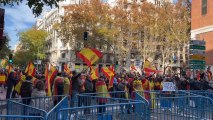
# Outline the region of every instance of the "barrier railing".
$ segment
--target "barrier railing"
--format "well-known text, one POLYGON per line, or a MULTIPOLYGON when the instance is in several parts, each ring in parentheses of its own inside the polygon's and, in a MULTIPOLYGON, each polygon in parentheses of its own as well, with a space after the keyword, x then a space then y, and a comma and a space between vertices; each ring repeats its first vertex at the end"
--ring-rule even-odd
POLYGON ((8 100, 7 105, 7 115, 5 115, 1 117, 0 118, 5 118, 6 116, 7 120, 14 120, 18 119, 19 120, 23 120, 25 118, 30 118, 30 120, 32 119, 33 120, 38 120, 40 118, 44 118, 46 115, 46 111, 45 111, 41 109, 37 108, 27 105, 20 103, 10 100, 8 100))
POLYGON ((128 109, 133 106, 142 106, 143 102, 138 101, 138 102, 123 103, 113 104, 106 104, 90 106, 78 107, 63 109, 60 110, 57 114, 57 120, 78 120, 76 119, 83 120, 122 120, 149 120, 149 116, 145 114, 140 113, 139 115, 138 112, 132 111, 128 113, 124 111, 128 109), (121 107, 123 107, 124 112, 123 110, 122 112, 121 107), (66 114, 69 113, 68 115, 66 114), (85 112, 86 111, 88 112, 85 112))
POLYGON ((0 115, 0 120, 44 120, 44 118, 40 116, 31 116, 17 115, 0 115))
MULTIPOLYGON (((7 100, 0 100, 0 115, 6 115, 7 113, 7 100)), ((1 120, 1 119, 0 118, 0 120, 1 120)))
POLYGON ((172 92, 158 91, 138 91, 132 94, 128 94, 127 92, 123 91, 115 91, 117 92, 101 93, 90 93, 78 94, 76 97, 78 98, 75 106, 70 107, 68 96, 37 97, 39 98, 26 98, 6 100, 0 100, 0 120, 21 120, 25 119, 34 120, 72 120, 79 119, 83 120, 86 119, 91 120, 95 119, 100 120, 122 119, 127 120, 133 119, 134 120, 148 120, 152 119, 173 120, 195 119, 197 120, 206 119, 213 120, 213 102, 211 98, 213 93, 209 91, 176 91, 172 92))
POLYGON ((27 105, 41 109, 46 111, 46 112, 50 111, 53 107, 59 103, 64 96, 49 96, 51 97, 45 96, 47 97, 37 97, 23 98, 19 98, 11 99, 9 100, 13 101, 27 105))
MULTIPOLYGON (((48 112, 46 116, 46 120, 57 120, 57 112, 61 109, 70 107, 69 106, 68 101, 68 97, 64 97, 61 101, 48 112)), ((68 113, 65 114, 64 112, 65 117, 66 116, 68 116, 68 113)))
POLYGON ((142 95, 140 96, 145 96, 145 94, 149 94, 150 96, 150 98, 146 100, 149 101, 149 105, 151 112, 151 119, 173 120, 195 119, 199 120, 204 119, 213 119, 213 100, 208 97, 203 96, 192 93, 188 91, 184 91, 166 92, 157 92, 149 91, 151 92, 145 91, 139 91, 138 94, 142 95))
POLYGON ((213 91, 211 90, 193 90, 189 91, 186 91, 192 94, 200 95, 203 96, 211 98, 213 101, 213 91))

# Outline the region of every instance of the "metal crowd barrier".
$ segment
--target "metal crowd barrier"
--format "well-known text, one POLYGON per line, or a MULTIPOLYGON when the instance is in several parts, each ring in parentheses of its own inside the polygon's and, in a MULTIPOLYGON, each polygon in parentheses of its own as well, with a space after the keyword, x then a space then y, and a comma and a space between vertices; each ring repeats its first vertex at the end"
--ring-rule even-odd
POLYGON ((61 108, 65 108, 69 107, 68 102, 68 97, 66 96, 53 96, 49 97, 45 97, 29 98, 20 98, 16 99, 4 100, 0 101, 0 106, 1 104, 2 108, 0 112, 0 120, 48 120, 57 120, 56 118, 56 114, 61 108), (4 113, 3 111, 4 109, 4 113))
POLYGON ((53 107, 60 102, 63 97, 66 97, 64 96, 59 95, 57 96, 53 96, 37 97, 21 98, 17 98, 11 99, 9 100, 13 101, 27 105, 41 109, 46 111, 47 112, 51 110, 52 110, 53 107))
MULTIPOLYGON (((77 104, 81 106, 62 109, 57 113, 57 120, 123 120, 149 120, 150 116, 149 115, 149 108, 147 108, 148 104, 146 102, 139 100, 135 100, 122 98, 118 98, 104 97, 98 95, 103 94, 109 94, 107 93, 94 93, 92 94, 79 94, 78 96, 79 104, 77 104)), ((118 92, 121 93, 123 92, 118 92)))
MULTIPOLYGON (((69 107, 68 97, 67 96, 65 97, 55 106, 48 112, 46 116, 46 120, 59 120, 57 118, 57 114, 60 109, 67 108, 69 107)), ((66 115, 68 115, 67 113, 66 115)))
POLYGON ((44 120, 44 118, 40 116, 31 116, 17 115, 0 115, 0 120, 44 120))
POLYGON ((211 90, 194 90, 190 91, 186 91, 192 94, 194 94, 203 96, 211 98, 213 101, 213 91, 211 90))
MULTIPOLYGON (((7 100, 0 100, 0 115, 6 115, 7 113, 7 100)), ((1 120, 1 119, 0 118, 0 120, 1 120)))
POLYGON ((192 92, 186 91, 164 92, 163 90, 162 92, 156 91, 158 92, 150 91, 138 91, 138 92, 141 96, 150 95, 150 98, 146 100, 149 102, 149 105, 151 113, 151 120, 157 119, 162 120, 191 120, 191 119, 195 120, 199 120, 203 119, 212 120, 213 118, 213 102, 211 98, 195 94, 190 93, 192 92))

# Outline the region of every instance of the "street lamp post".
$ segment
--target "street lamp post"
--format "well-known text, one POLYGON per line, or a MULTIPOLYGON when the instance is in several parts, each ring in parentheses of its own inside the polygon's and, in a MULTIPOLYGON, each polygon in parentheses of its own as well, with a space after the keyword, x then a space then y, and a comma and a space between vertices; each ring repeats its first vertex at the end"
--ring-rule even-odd
POLYGON ((107 41, 103 39, 102 40, 108 44, 113 50, 114 58, 114 66, 116 63, 116 59, 115 46, 114 47, 107 41))

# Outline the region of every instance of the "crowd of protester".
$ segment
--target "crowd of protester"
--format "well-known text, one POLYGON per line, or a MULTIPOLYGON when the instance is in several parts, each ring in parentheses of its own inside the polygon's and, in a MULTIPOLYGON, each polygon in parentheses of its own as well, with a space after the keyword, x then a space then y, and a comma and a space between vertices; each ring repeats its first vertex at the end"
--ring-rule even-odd
MULTIPOLYGON (((209 67, 206 72, 201 72, 196 76, 192 79, 184 73, 179 76, 175 74, 160 75, 156 74, 151 74, 148 76, 145 74, 140 74, 136 72, 128 72, 124 71, 115 74, 113 83, 113 87, 109 87, 109 81, 104 75, 100 75, 98 79, 94 80, 90 79, 90 72, 87 73, 83 72, 78 73, 75 71, 68 73, 63 72, 61 73, 58 72, 50 81, 51 91, 52 95, 69 95, 73 99, 77 99, 76 96, 77 94, 86 93, 104 92, 117 91, 127 91, 130 95, 133 91, 138 90, 146 91, 151 90, 162 90, 162 82, 174 82, 176 90, 213 90, 213 85, 212 74, 209 67), (103 89, 99 89, 100 86, 105 88, 103 89)), ((35 75, 34 77, 27 75, 23 72, 18 69, 13 69, 8 75, 7 71, 0 70, 0 74, 5 74, 7 77, 5 84, 1 84, 1 90, 7 87, 6 99, 15 98, 42 97, 46 96, 47 90, 47 84, 45 76, 41 74, 39 75, 35 75)), ((33 101, 29 99, 23 99, 23 104, 31 104, 35 106, 36 101, 33 101)), ((124 94, 121 94, 120 97, 128 97, 124 94)), ((53 104, 57 104, 57 102, 53 104)))

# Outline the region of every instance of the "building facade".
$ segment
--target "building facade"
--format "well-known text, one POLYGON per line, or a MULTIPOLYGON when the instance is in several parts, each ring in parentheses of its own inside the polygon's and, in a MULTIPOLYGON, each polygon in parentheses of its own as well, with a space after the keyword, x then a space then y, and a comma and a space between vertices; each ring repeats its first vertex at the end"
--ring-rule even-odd
POLYGON ((46 39, 47 42, 45 46, 46 46, 45 55, 46 53, 46 61, 54 66, 56 66, 59 70, 60 72, 63 68, 63 64, 65 63, 68 63, 71 69, 74 63, 74 59, 76 59, 71 55, 74 54, 69 44, 64 44, 60 39, 57 32, 54 28, 54 26, 55 24, 60 22, 61 18, 64 14, 64 10, 63 6, 72 4, 76 4, 79 3, 79 0, 67 0, 59 3, 59 8, 52 9, 49 11, 44 13, 43 18, 39 19, 37 19, 36 24, 37 29, 41 29, 46 31, 48 33, 48 37, 46 39))
POLYGON ((213 0, 192 0, 191 21, 191 39, 204 40, 206 41, 206 65, 208 65, 213 66, 213 0))
MULTIPOLYGON (((54 28, 54 24, 59 23, 60 23, 61 17, 65 15, 65 6, 71 5, 74 4, 79 4, 82 2, 79 0, 67 0, 65 1, 60 3, 58 8, 53 9, 45 13, 44 12, 43 18, 37 20, 36 24, 37 28, 37 29, 41 29, 45 30, 49 34, 46 40, 47 42, 46 49, 46 53, 47 61, 51 64, 58 67, 60 71, 61 70, 63 69, 63 65, 64 63, 68 63, 72 70, 80 67, 80 70, 83 69, 83 63, 80 59, 76 57, 76 51, 68 44, 64 44, 61 40, 57 32, 54 28)), ((121 60, 120 62, 116 56, 115 51, 113 45, 96 46, 97 49, 101 50, 104 54, 103 58, 99 61, 99 65, 104 66, 117 63, 114 61, 119 61, 120 65, 126 66, 126 68, 129 68, 130 64, 135 62, 138 63, 143 61, 141 55, 138 55, 137 50, 140 46, 143 43, 132 43, 129 47, 133 48, 130 51, 125 59, 124 57, 122 62, 121 60)), ((163 1, 170 2, 172 2, 172 0, 146 0, 156 5, 160 5, 163 1)), ((78 43, 77 46, 79 49, 83 47, 83 43, 78 43)), ((115 0, 108 0, 109 4, 115 4, 115 0)))

